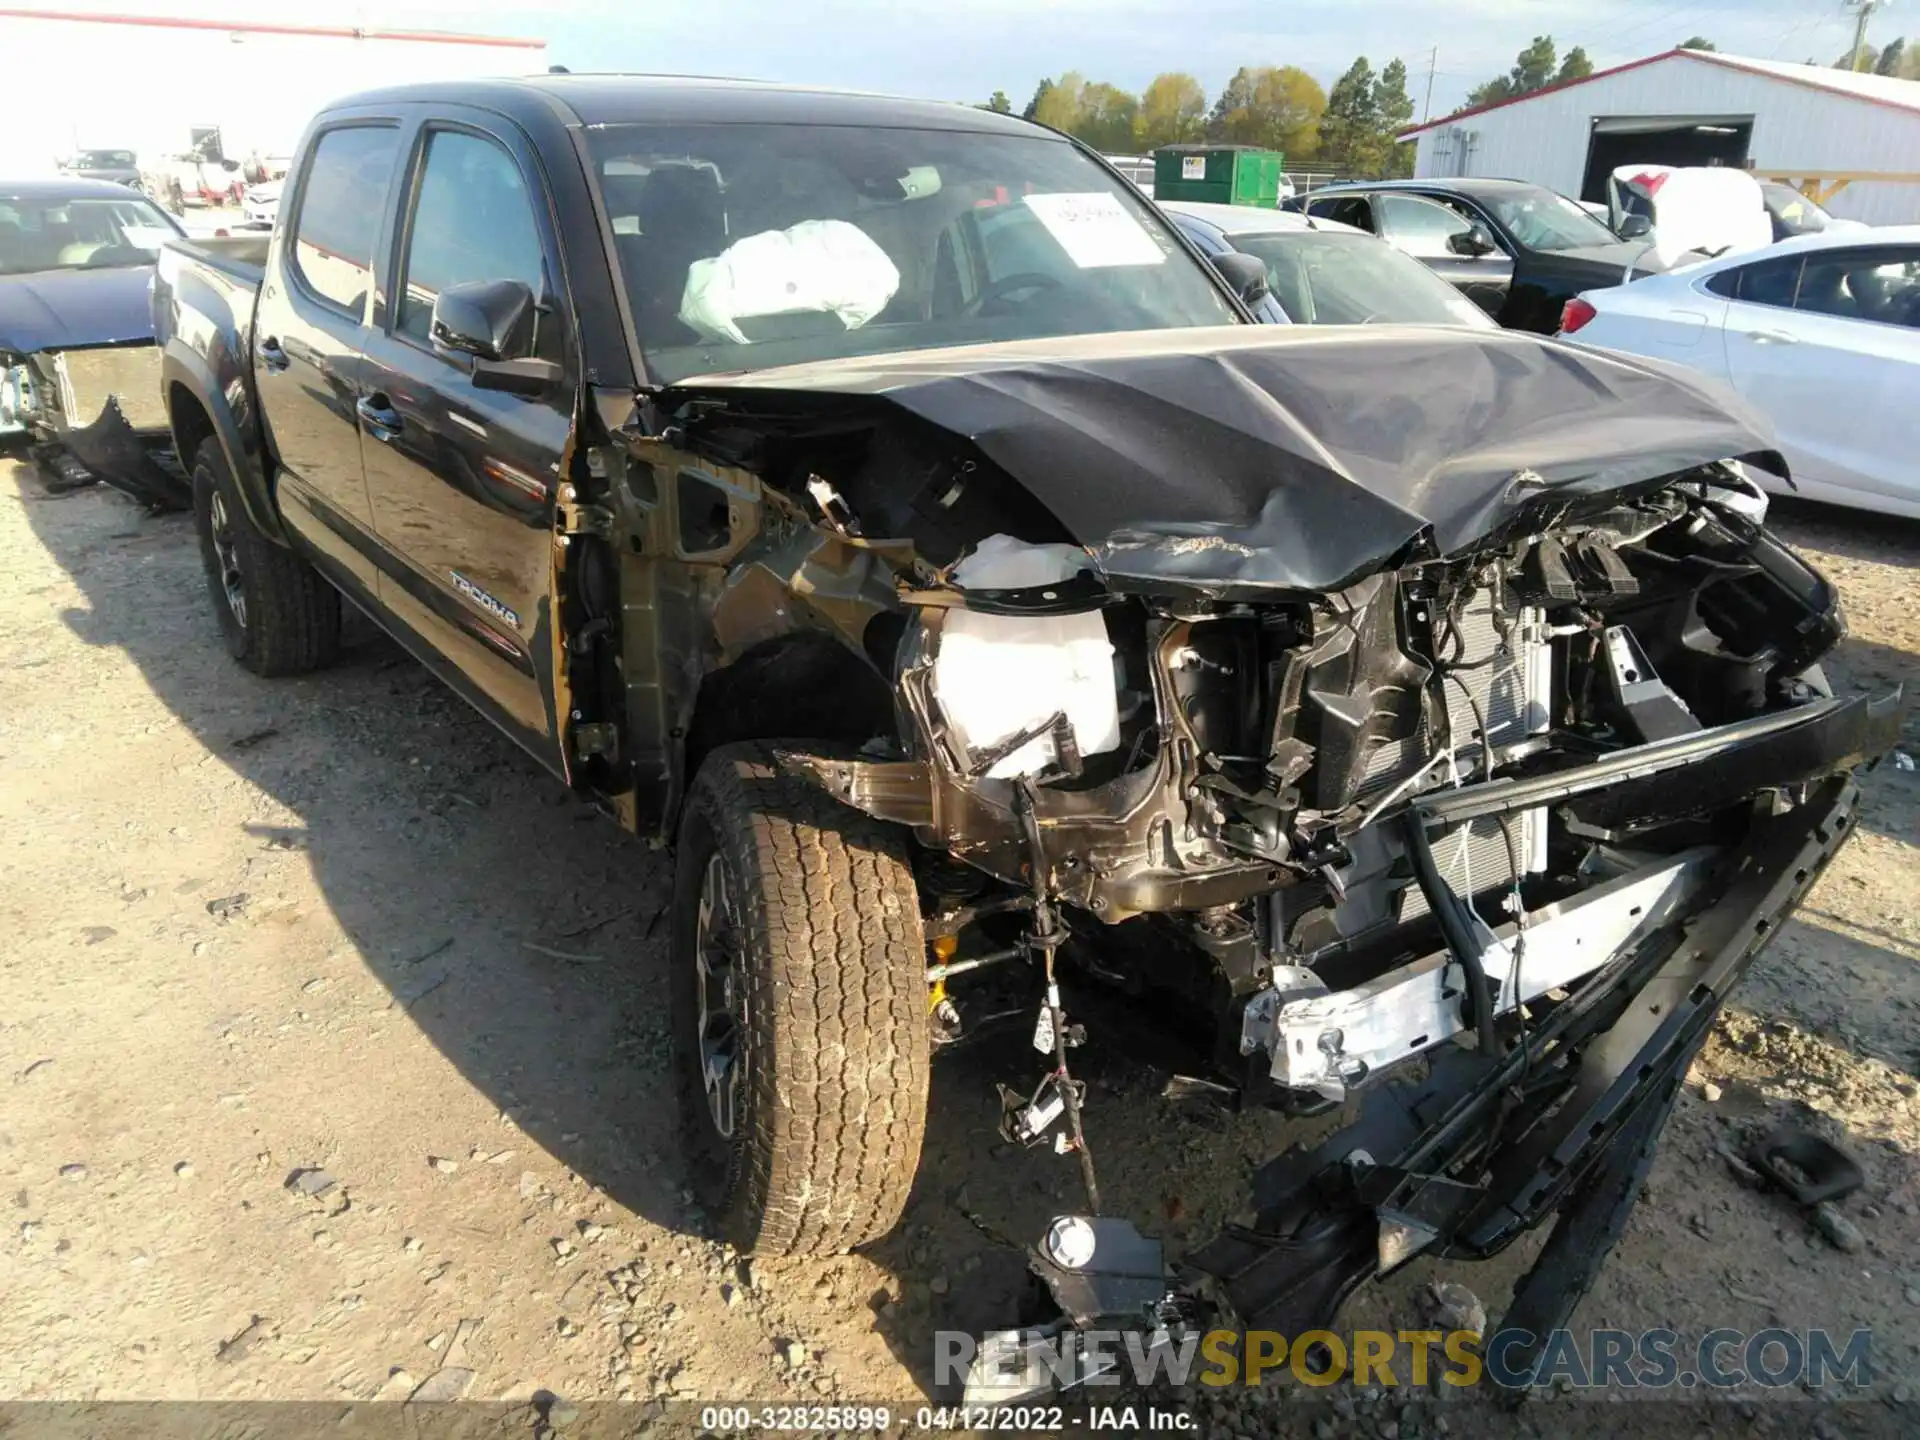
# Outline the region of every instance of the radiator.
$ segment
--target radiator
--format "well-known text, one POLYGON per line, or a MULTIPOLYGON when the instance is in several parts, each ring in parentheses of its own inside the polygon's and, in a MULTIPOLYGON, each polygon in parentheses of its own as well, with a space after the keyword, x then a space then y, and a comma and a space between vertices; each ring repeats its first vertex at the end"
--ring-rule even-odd
MULTIPOLYGON (((1453 763, 1432 764, 1438 749, 1425 719, 1413 736, 1378 747, 1372 754, 1359 791, 1361 805, 1376 804, 1403 785, 1406 794, 1479 777, 1485 763, 1474 706, 1485 716, 1497 759, 1503 751, 1549 728, 1550 648, 1541 637, 1545 619, 1536 609, 1521 610, 1506 626, 1516 653, 1497 659, 1502 642, 1489 591, 1472 593, 1459 619, 1460 651, 1453 663, 1479 666, 1457 671, 1442 687, 1455 751, 1453 763)), ((1353 838, 1354 862, 1343 875, 1350 894, 1334 915, 1340 933, 1351 937, 1383 923, 1406 923, 1426 915, 1429 908, 1395 834, 1369 826, 1353 838)), ((1435 862, 1443 879, 1462 896, 1506 890, 1515 878, 1507 840, 1497 819, 1485 819, 1434 838, 1435 862)), ((1509 818, 1513 851, 1523 874, 1543 870, 1546 863, 1546 811, 1534 809, 1509 818)))

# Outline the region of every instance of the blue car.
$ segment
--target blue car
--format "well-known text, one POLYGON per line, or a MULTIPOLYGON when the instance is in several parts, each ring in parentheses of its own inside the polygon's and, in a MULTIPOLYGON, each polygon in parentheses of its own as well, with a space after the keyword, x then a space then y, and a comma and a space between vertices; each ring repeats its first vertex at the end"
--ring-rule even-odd
POLYGON ((103 479, 152 505, 183 506, 190 496, 170 456, 148 297, 156 254, 163 242, 183 235, 176 222, 143 196, 111 181, 66 178, 0 184, 0 442, 33 446, 56 489, 103 479))

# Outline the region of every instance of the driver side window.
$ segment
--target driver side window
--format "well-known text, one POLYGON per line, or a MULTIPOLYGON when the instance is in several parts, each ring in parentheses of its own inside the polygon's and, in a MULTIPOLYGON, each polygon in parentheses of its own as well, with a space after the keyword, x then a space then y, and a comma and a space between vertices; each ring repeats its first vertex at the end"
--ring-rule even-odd
MULTIPOLYGON (((543 251, 531 199, 513 156, 494 141, 464 131, 442 130, 430 135, 410 228, 396 329, 422 345, 429 343, 432 308, 438 293, 454 284, 491 280, 517 280, 526 284, 538 300, 543 293, 543 251)), ((549 334, 538 334, 534 351, 542 358, 558 359, 549 334)), ((539 325, 541 332, 558 332, 554 325, 539 325)))
POLYGON ((1459 258, 1462 253, 1453 249, 1450 242, 1454 236, 1464 236, 1471 232, 1472 224, 1455 211, 1431 200, 1403 195, 1386 195, 1378 199, 1382 235, 1399 250, 1417 258, 1459 258))

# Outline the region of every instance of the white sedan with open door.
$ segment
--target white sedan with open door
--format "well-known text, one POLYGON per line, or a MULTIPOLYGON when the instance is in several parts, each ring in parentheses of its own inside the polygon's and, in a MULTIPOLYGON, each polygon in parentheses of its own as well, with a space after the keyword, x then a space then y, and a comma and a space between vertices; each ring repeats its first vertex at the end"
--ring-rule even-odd
MULTIPOLYGON (((1895 515, 1920 517, 1920 225, 1823 232, 1605 290, 1586 292, 1567 303, 1560 334, 1578 343, 1678 362, 1723 379, 1771 419, 1799 492, 1808 498, 1895 515)), ((1766 476, 1767 487, 1786 492, 1785 484, 1766 476)))

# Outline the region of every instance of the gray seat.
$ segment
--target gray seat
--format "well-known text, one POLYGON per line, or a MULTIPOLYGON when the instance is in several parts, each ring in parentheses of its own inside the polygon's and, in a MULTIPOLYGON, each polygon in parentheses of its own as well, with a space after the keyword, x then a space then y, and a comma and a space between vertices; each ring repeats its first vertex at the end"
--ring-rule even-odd
POLYGON ((639 234, 615 234, 615 244, 642 343, 688 344, 700 338, 678 318, 691 264, 720 254, 729 242, 725 210, 717 176, 710 170, 686 165, 657 168, 632 190, 630 198, 639 234))

